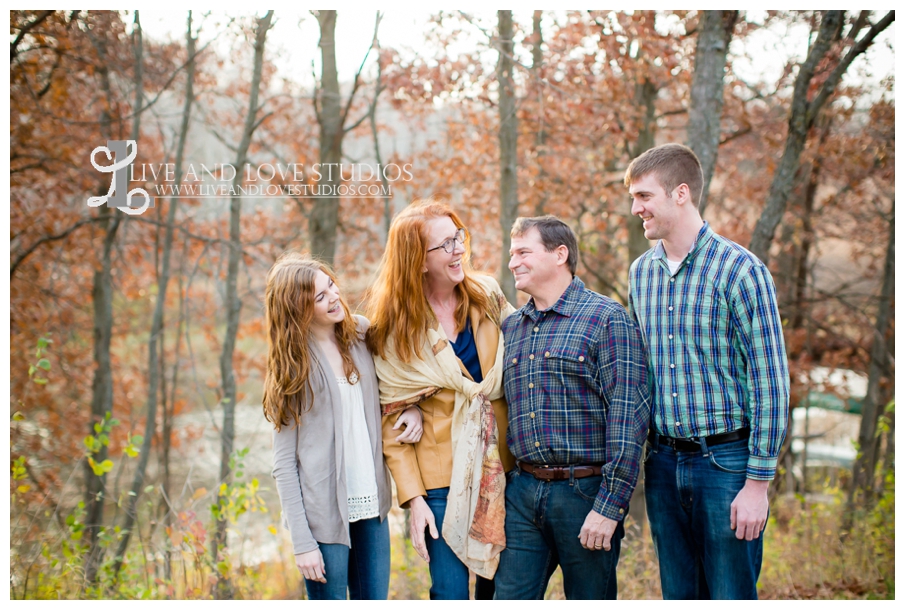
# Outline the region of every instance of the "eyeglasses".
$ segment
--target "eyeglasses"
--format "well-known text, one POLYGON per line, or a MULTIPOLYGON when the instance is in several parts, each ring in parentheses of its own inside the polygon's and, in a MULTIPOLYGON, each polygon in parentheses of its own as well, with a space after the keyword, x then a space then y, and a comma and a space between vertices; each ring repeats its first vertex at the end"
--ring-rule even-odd
POLYGON ((427 250, 428 253, 441 248, 448 254, 452 254, 455 249, 455 243, 463 244, 467 234, 465 228, 459 228, 453 237, 446 240, 436 247, 427 250))

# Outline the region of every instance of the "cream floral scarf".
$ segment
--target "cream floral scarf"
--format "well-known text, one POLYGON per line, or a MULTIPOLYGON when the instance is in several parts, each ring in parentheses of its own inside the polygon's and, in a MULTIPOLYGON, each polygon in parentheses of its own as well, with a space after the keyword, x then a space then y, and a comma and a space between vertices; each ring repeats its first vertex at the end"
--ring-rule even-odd
MULTIPOLYGON (((429 398, 444 389, 455 390, 455 403, 451 427, 453 460, 451 481, 445 518, 442 527, 443 536, 449 546, 466 566, 482 577, 492 578, 499 562, 499 554, 505 546, 504 520, 505 516, 505 476, 499 453, 499 434, 491 401, 503 397, 502 380, 504 342, 500 336, 493 366, 481 384, 464 377, 455 353, 442 327, 426 332, 426 345, 422 346, 422 358, 403 363, 395 357, 391 343, 388 347, 388 359, 374 357, 384 415, 390 415, 429 398)), ((489 313, 499 319, 499 308, 508 306, 492 279, 488 278, 496 289, 488 291, 492 305, 498 309, 489 313)), ((485 278, 475 278, 490 289, 485 278)))

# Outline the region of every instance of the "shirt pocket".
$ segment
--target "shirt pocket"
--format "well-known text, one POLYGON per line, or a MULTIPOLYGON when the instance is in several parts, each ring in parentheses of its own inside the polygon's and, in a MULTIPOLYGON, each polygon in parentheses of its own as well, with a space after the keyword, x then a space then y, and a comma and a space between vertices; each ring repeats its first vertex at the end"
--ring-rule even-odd
POLYGON ((682 308, 682 315, 680 319, 681 327, 678 334, 683 337, 692 339, 693 344, 701 348, 709 348, 712 344, 712 331, 718 323, 716 319, 718 299, 708 294, 700 296, 691 295, 682 308))
POLYGON ((591 385, 593 381, 591 362, 586 349, 580 348, 567 347, 552 347, 543 354, 543 358, 548 376, 560 386, 564 388, 573 388, 576 384, 583 385, 591 385))

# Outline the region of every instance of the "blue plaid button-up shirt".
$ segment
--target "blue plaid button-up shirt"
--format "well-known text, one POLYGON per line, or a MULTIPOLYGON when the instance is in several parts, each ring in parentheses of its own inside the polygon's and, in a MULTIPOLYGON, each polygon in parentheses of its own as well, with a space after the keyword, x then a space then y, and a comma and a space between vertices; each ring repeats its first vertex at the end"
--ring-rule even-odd
POLYGON ((705 222, 693 246, 674 276, 670 275, 661 241, 632 264, 629 275, 629 309, 641 329, 652 374, 653 426, 668 437, 687 438, 726 433, 750 425, 748 479, 772 480, 786 428, 789 402, 789 378, 785 348, 773 281, 767 267, 749 251, 716 233, 705 222))
POLYGON ((611 299, 586 289, 581 279, 574 278, 566 291, 552 307, 544 311, 536 310, 533 299, 506 319, 502 325, 506 349, 503 381, 509 412, 508 446, 517 460, 540 465, 602 464, 603 479, 594 504, 594 511, 617 521, 623 518, 638 476, 642 447, 647 433, 651 403, 642 341, 638 328, 621 305, 611 299))

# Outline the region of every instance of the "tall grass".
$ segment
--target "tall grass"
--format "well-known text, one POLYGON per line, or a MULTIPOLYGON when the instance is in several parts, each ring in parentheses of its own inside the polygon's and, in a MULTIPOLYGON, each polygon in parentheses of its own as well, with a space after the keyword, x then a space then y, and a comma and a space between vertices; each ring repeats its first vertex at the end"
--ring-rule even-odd
MULTIPOLYGON (((84 584, 82 567, 86 548, 81 539, 78 508, 64 519, 47 519, 40 533, 22 537, 26 529, 21 518, 41 516, 25 513, 13 490, 11 506, 10 597, 34 599, 211 599, 218 572, 228 573, 239 599, 304 599, 304 586, 293 560, 287 533, 280 532, 276 514, 249 511, 243 518, 268 519, 274 524, 269 531, 280 542, 279 559, 250 564, 241 560, 241 545, 232 545, 232 553, 218 562, 211 561, 209 546, 210 519, 183 513, 166 532, 147 521, 131 548, 122 573, 114 580, 109 569, 112 557, 104 565, 97 585, 84 584)), ((781 496, 774 499, 765 536, 764 557, 758 593, 762 599, 895 599, 895 504, 894 481, 891 474, 885 489, 872 509, 856 516, 851 532, 841 531, 845 494, 838 488, 825 489, 821 497, 781 496)), ((628 518, 618 571, 620 599, 660 599, 659 570, 646 520, 628 518)), ((403 513, 396 507, 391 514, 391 599, 427 599, 430 579, 427 565, 415 552, 406 538, 403 513)), ((546 594, 546 599, 564 599, 561 573, 558 569, 551 579, 546 594)), ((118 532, 106 531, 108 549, 114 548, 118 532)))

